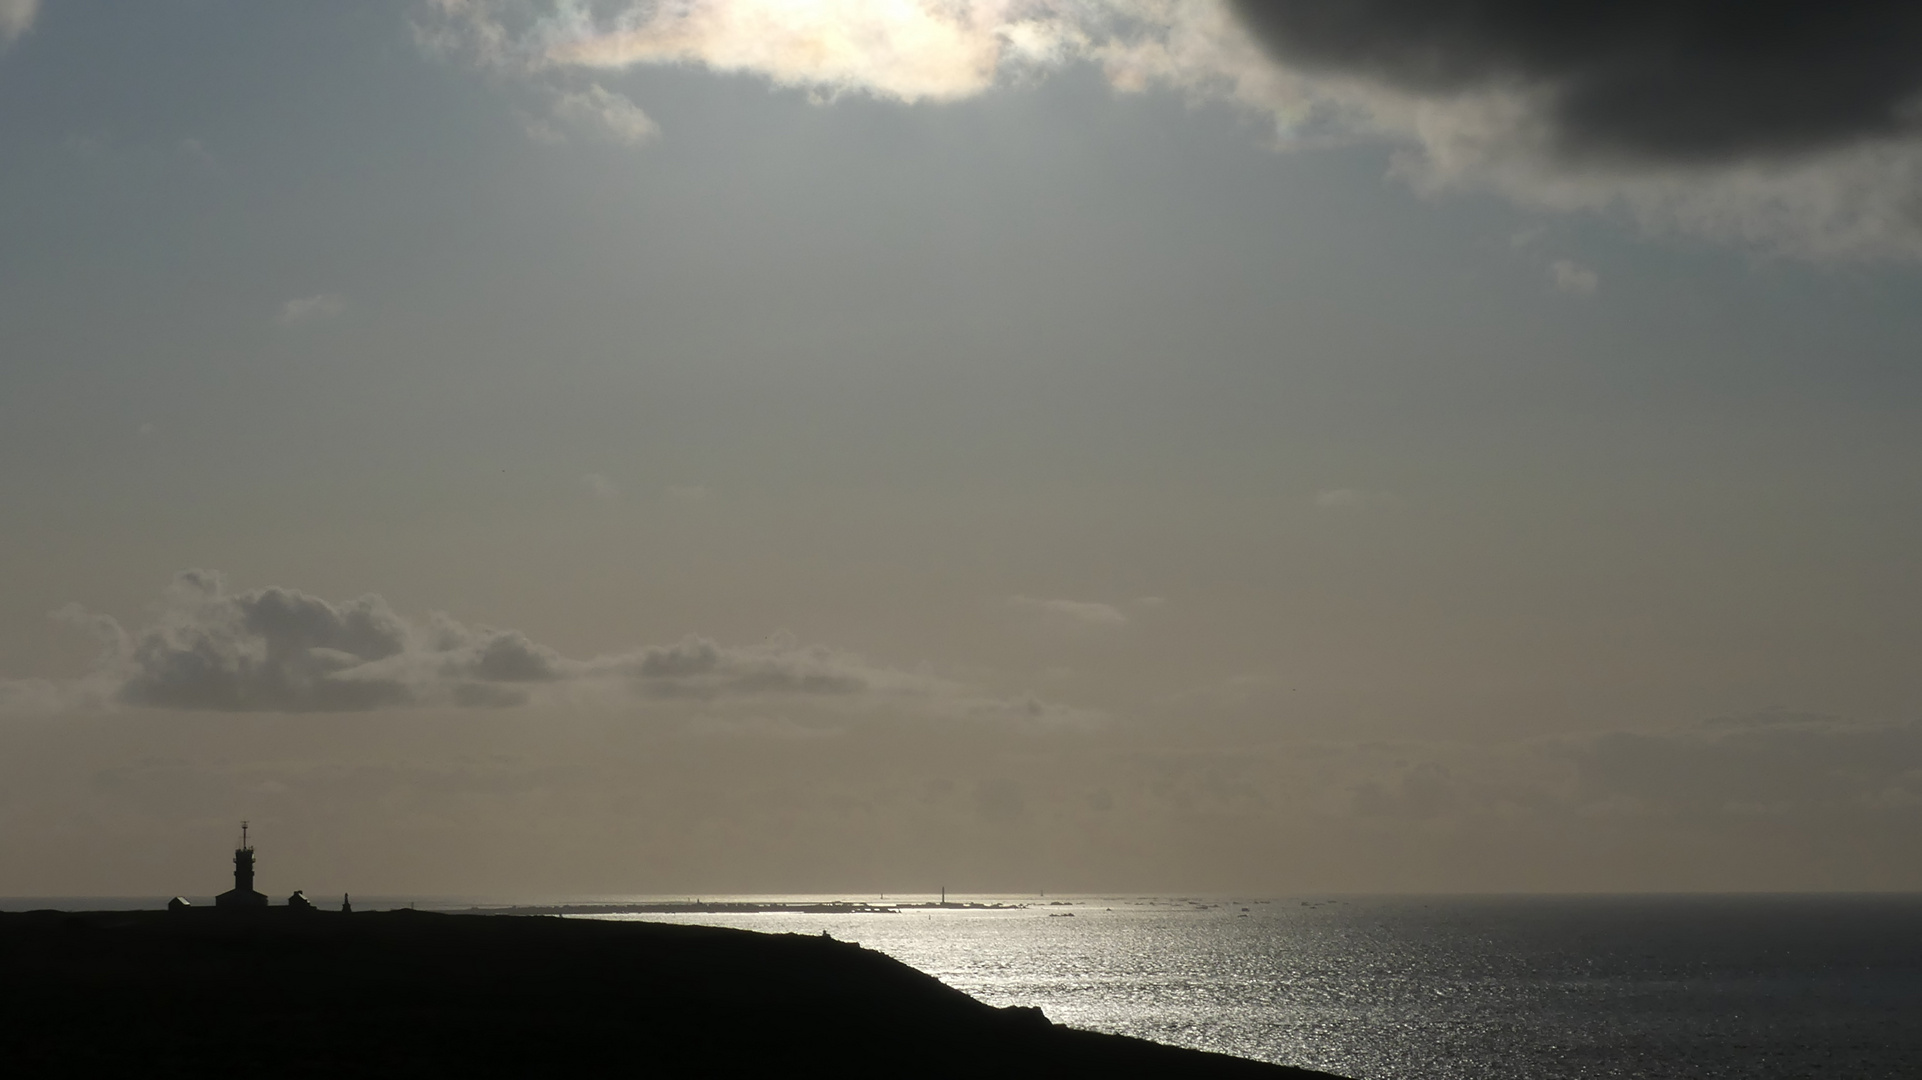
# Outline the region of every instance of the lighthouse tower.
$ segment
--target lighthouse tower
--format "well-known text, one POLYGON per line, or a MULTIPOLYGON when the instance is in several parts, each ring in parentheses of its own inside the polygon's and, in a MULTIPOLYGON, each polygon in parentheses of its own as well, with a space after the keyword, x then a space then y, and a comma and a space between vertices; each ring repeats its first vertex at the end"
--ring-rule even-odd
POLYGON ((232 890, 220 894, 215 898, 216 908, 265 908, 269 902, 266 895, 254 890, 254 850, 247 840, 247 822, 242 821, 241 841, 234 853, 234 868, 235 886, 232 890))

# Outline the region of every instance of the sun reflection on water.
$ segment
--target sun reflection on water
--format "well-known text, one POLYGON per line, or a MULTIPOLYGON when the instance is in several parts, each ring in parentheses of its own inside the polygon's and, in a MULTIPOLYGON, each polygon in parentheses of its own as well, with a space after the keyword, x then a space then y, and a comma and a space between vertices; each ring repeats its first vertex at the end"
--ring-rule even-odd
MULTIPOLYGON (((1825 1075, 1897 1075, 1922 1064, 1922 1034, 1902 1017, 1922 1014, 1922 898, 1751 898, 1215 899, 964 897, 965 902, 1020 906, 905 908, 896 913, 804 914, 783 911, 612 916, 831 936, 877 949, 994 1005, 1039 1005, 1055 1022, 1328 1071, 1364 1080, 1471 1077, 1789 1077, 1820 1065, 1825 1075)), ((816 902, 823 898, 707 897, 706 901, 816 902)), ((922 903, 934 897, 889 898, 887 902, 922 903)))

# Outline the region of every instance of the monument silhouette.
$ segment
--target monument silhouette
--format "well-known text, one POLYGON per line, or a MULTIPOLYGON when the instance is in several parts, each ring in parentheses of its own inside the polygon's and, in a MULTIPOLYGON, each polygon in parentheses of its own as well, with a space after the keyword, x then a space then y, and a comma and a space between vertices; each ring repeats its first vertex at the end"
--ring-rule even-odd
POLYGON ((234 868, 235 885, 233 889, 218 895, 215 899, 216 907, 234 909, 263 908, 268 905, 268 897, 254 889, 254 850, 247 840, 247 822, 243 821, 241 841, 234 853, 234 868))

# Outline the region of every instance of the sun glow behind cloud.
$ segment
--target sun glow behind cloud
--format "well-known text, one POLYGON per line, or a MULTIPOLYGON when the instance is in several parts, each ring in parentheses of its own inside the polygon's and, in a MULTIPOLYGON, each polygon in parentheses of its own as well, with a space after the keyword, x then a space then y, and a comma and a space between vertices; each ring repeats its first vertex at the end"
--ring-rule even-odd
POLYGON ((913 0, 834 0, 818 3, 753 0, 745 3, 688 5, 654 10, 649 17, 551 47, 546 55, 553 63, 610 69, 637 64, 698 63, 723 72, 754 72, 782 84, 865 90, 906 101, 951 99, 976 94, 992 83, 1001 60, 1007 26, 972 5, 956 5, 943 12, 913 0))
MULTIPOLYGON (((1827 125, 1802 123, 1791 142, 1768 137, 1773 97, 1754 109, 1729 105, 1756 96, 1705 77, 1682 81, 1669 96, 1716 154, 1684 153, 1642 102, 1669 82, 1659 70, 1638 83, 1634 68, 1606 52, 1609 99, 1583 112, 1567 103, 1586 89, 1583 71, 1556 67, 1564 47, 1538 41, 1520 16, 1457 27, 1459 12, 1383 3, 1336 29, 1360 40, 1384 42, 1390 54, 1315 39, 1324 30, 1296 5, 1156 0, 429 0, 418 34, 426 46, 540 83, 578 115, 590 104, 615 128, 635 132, 639 106, 597 84, 584 91, 554 85, 643 65, 683 65, 752 76, 828 98, 857 93, 905 103, 954 101, 1077 65, 1093 65, 1120 92, 1164 89, 1266 118, 1280 143, 1361 139, 1402 147, 1393 172, 1423 192, 1493 190, 1525 206, 1554 212, 1615 210, 1654 230, 1678 230, 1816 259, 1912 258, 1922 253, 1922 220, 1913 210, 1914 177, 1922 174, 1922 139, 1898 91, 1922 61, 1884 63, 1889 102, 1866 102, 1827 125), (1447 80, 1413 78, 1395 66, 1396 49, 1443 58, 1447 80), (1886 103, 1886 123, 1862 119, 1886 103), (1635 153, 1608 150, 1625 139, 1635 153)), ((1597 15, 1616 36, 1663 51, 1667 34, 1710 32, 1720 9, 1697 3, 1678 24, 1597 15)), ((1829 81, 1835 50, 1818 43, 1770 59, 1776 81, 1829 81)), ((1860 0, 1856 20, 1901 39, 1916 29, 1898 6, 1860 0)), ((1717 56, 1737 73, 1757 67, 1757 56, 1717 56)))

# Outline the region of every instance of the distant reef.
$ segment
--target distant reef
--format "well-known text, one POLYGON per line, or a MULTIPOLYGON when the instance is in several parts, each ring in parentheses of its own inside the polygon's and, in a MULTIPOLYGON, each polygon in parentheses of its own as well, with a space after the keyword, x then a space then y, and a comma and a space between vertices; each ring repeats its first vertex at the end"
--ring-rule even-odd
POLYGON ((345 914, 276 908, 241 912, 212 911, 0 914, 0 1021, 10 1075, 562 1076, 840 1075, 902 1077, 1229 1077, 1330 1080, 1322 1074, 1053 1025, 1037 1009, 993 1008, 887 956, 828 938, 668 924, 392 911, 345 914))

